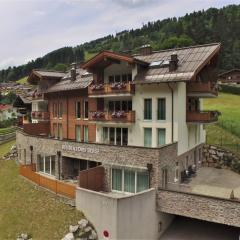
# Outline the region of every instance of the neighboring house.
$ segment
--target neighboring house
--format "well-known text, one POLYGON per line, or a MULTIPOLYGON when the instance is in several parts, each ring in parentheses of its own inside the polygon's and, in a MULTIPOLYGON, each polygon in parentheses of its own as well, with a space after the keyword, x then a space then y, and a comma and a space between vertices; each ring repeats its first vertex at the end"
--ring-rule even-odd
POLYGON ((17 117, 17 113, 15 107, 14 109, 12 105, 4 104, 0 104, 0 121, 16 118, 17 117))
POLYGON ((240 69, 233 69, 231 70, 230 70, 226 72, 224 72, 218 75, 218 78, 219 82, 223 83, 236 84, 240 84, 240 69))
POLYGON ((220 44, 204 45, 154 52, 149 45, 143 46, 138 54, 132 56, 108 51, 103 51, 91 59, 79 68, 73 67, 69 73, 63 73, 34 70, 27 80, 32 84, 37 85, 37 89, 33 96, 32 105, 32 118, 34 123, 24 125, 23 130, 17 131, 17 144, 19 151, 19 163, 24 164, 36 164, 36 171, 49 178, 75 182, 79 181, 79 187, 76 191, 76 203, 78 208, 84 210, 96 227, 100 238, 104 229, 108 229, 113 239, 127 238, 141 238, 157 239, 164 231, 170 223, 172 216, 156 211, 156 198, 155 194, 160 188, 167 189, 171 187, 179 188, 201 165, 203 146, 205 138, 204 124, 212 123, 218 121, 218 113, 214 111, 202 111, 202 98, 217 96, 217 77, 215 69, 220 48, 220 44))

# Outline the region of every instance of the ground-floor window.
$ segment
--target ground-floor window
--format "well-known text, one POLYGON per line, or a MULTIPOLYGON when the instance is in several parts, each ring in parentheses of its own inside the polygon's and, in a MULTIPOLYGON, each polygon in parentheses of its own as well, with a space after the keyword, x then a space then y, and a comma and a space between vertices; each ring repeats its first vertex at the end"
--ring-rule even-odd
POLYGON ((149 173, 146 171, 139 171, 127 169, 113 168, 112 171, 112 190, 115 191, 125 192, 134 193, 143 191, 149 188, 149 173))
POLYGON ((39 169, 39 171, 50 175, 55 175, 55 156, 46 156, 38 155, 39 169))
POLYGON ((84 142, 86 142, 87 144, 88 140, 88 126, 84 126, 84 142))
POLYGON ((144 128, 144 146, 147 147, 152 147, 152 128, 144 128))
POLYGON ((80 125, 76 125, 75 132, 76 136, 76 140, 77 142, 81 142, 81 126, 80 125))
POLYGON ((166 129, 164 128, 159 128, 158 131, 158 146, 165 145, 166 143, 166 129))
POLYGON ((123 128, 103 127, 102 142, 107 144, 124 146, 128 145, 128 128, 123 128))

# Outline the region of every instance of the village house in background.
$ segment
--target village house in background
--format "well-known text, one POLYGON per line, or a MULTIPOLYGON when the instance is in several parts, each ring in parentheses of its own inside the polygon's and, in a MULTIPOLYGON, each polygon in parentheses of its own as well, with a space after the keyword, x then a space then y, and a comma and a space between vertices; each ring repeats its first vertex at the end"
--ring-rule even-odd
POLYGON ((31 97, 31 123, 25 124, 17 131, 17 144, 20 167, 20 173, 34 182, 55 192, 75 199, 77 208, 83 211, 96 228, 100 239, 107 232, 112 239, 158 239, 170 224, 174 214, 232 225, 240 225, 240 220, 232 213, 226 214, 227 223, 217 214, 230 206, 222 199, 218 209, 205 209, 209 205, 218 206, 218 199, 205 196, 193 195, 190 191, 191 187, 190 183, 202 165, 205 136, 204 125, 218 121, 218 111, 202 111, 202 98, 217 97, 217 79, 216 66, 220 47, 218 43, 154 52, 150 45, 143 46, 137 55, 129 55, 107 51, 103 51, 81 66, 74 64, 68 73, 34 70, 28 78, 28 82, 37 86, 31 97), (195 206, 187 207, 194 202, 195 206))
POLYGON ((16 110, 12 105, 6 104, 0 104, 0 121, 1 121, 17 118, 17 114, 16 110))
POLYGON ((229 84, 240 84, 240 69, 232 69, 232 70, 219 74, 219 81, 220 83, 229 84))

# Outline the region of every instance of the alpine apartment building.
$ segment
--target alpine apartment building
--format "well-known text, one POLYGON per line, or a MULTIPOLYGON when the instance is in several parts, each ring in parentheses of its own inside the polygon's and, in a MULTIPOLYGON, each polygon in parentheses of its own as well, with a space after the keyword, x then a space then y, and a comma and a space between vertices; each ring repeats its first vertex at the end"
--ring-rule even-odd
POLYGON ((217 97, 217 76, 216 67, 220 44, 208 44, 183 48, 166 50, 154 52, 149 44, 141 47, 139 53, 134 55, 129 55, 107 51, 102 51, 91 59, 80 66, 74 65, 68 73, 34 70, 27 80, 32 84, 36 84, 37 88, 32 97, 32 123, 26 124, 17 133, 17 143, 19 154, 19 162, 23 165, 29 165, 34 166, 31 170, 48 179, 53 179, 77 185, 76 192, 76 207, 83 210, 96 227, 100 238, 104 230, 108 230, 111 238, 146 238, 157 239, 167 227, 171 221, 171 217, 166 214, 156 211, 156 201, 154 193, 161 188, 172 188, 177 189, 197 172, 202 160, 202 147, 205 141, 204 125, 209 123, 216 122, 218 118, 218 111, 203 111, 202 98, 217 97), (148 216, 147 229, 144 230, 144 216, 148 216), (120 218, 125 220, 119 224, 120 218), (124 210, 119 210, 124 204, 124 210))

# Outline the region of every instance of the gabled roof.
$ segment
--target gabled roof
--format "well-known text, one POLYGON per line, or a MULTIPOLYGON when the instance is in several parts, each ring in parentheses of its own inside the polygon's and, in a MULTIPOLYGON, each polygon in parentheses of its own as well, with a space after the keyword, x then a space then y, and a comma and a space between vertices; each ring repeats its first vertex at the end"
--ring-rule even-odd
POLYGON ((102 67, 108 66, 111 62, 112 61, 122 61, 126 62, 130 64, 138 63, 143 65, 147 65, 149 64, 139 59, 135 59, 135 58, 129 55, 124 54, 120 53, 117 53, 105 50, 101 52, 92 58, 82 65, 82 68, 85 69, 90 69, 97 65, 97 64, 105 62, 105 65, 102 67))
POLYGON ((231 69, 231 70, 224 72, 218 75, 220 77, 227 75, 234 72, 239 72, 240 74, 240 69, 231 69))
POLYGON ((60 79, 66 75, 66 73, 64 72, 53 71, 45 70, 41 70, 33 69, 27 80, 30 84, 37 84, 38 81, 42 78, 49 78, 60 79))
POLYGON ((137 83, 153 83, 166 82, 187 81, 193 79, 206 64, 219 52, 220 48, 220 43, 214 43, 212 44, 201 45, 174 49, 164 50, 153 53, 149 55, 135 55, 135 59, 146 62, 150 64, 153 62, 164 61, 162 60, 168 61, 173 53, 177 54, 178 58, 178 68, 174 71, 170 72, 168 67, 159 67, 150 68, 152 67, 147 68, 138 74, 137 75, 134 80, 137 83))
POLYGON ((73 90, 84 89, 88 87, 92 82, 93 80, 93 75, 89 73, 85 70, 80 68, 77 68, 76 71, 76 80, 74 81, 71 80, 70 72, 66 74, 65 75, 60 81, 52 86, 46 90, 46 93, 58 92, 65 91, 73 90))

